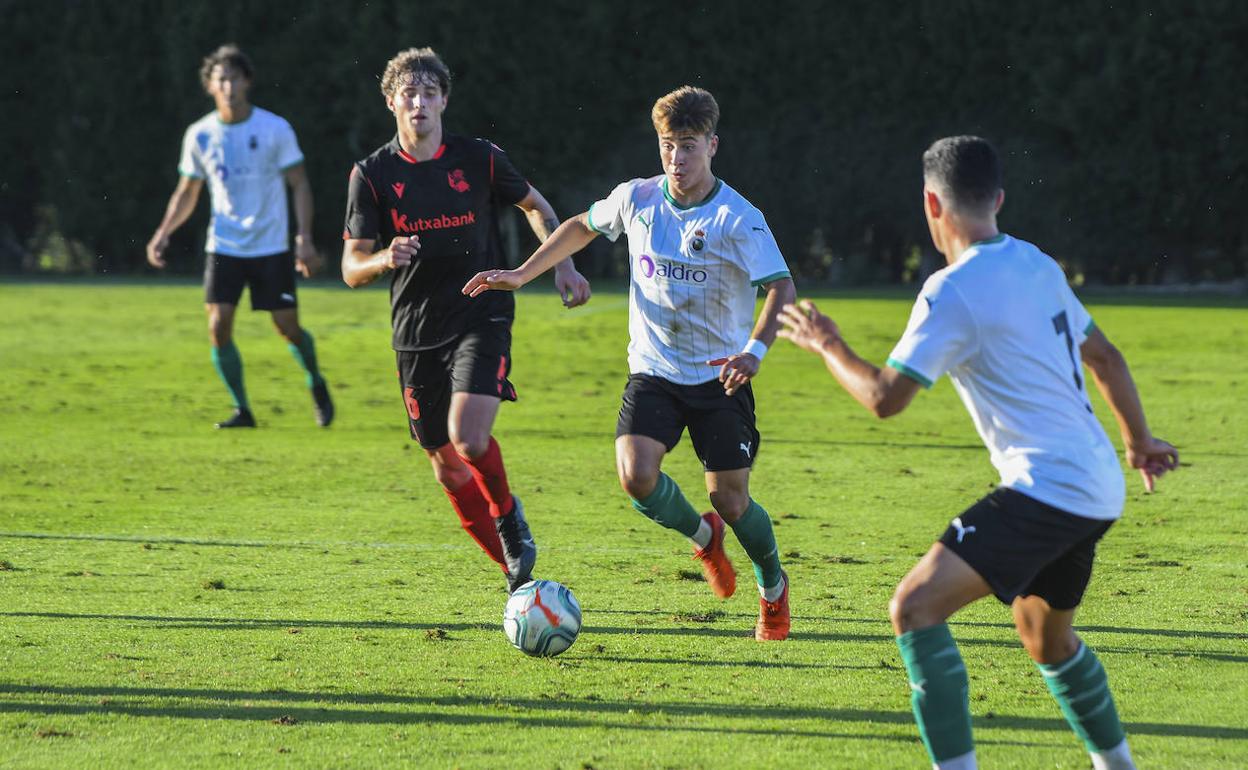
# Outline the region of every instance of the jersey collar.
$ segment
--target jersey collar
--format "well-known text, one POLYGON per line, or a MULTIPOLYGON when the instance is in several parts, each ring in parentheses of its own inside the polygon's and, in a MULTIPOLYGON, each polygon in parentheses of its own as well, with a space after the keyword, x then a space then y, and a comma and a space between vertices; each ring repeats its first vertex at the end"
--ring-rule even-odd
POLYGON ((689 210, 704 205, 714 198, 720 190, 722 186, 722 179, 716 178, 713 188, 706 197, 695 203, 687 205, 682 205, 673 198, 669 192, 667 180, 665 176, 661 183, 661 187, 665 200, 674 207, 679 210, 689 210))
POLYGON ((955 262, 960 262, 968 256, 973 250, 978 254, 985 246, 994 246, 1004 243, 1008 237, 1006 233, 1000 233, 993 237, 973 242, 961 253, 955 262))
MULTIPOLYGON (((402 149, 402 146, 397 134, 390 143, 391 147, 397 156, 408 163, 413 164, 418 164, 422 162, 402 149)), ((436 160, 441 158, 445 152, 447 145, 443 142, 430 160, 436 160)))

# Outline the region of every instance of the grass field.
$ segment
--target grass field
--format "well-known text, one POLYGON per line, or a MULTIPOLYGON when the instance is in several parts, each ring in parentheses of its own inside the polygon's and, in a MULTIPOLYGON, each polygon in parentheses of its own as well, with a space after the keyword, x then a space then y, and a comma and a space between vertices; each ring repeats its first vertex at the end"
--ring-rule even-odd
MULTIPOLYGON (((625 295, 602 290, 584 310, 563 311, 553 294, 521 294, 514 352, 519 404, 504 406, 497 428, 514 487, 524 498, 540 547, 539 574, 572 586, 586 611, 578 644, 557 660, 528 659, 502 638, 503 581, 462 531, 407 433, 388 343, 387 295, 322 284, 303 289, 304 322, 314 333, 340 412, 331 430, 317 429, 298 368, 263 314, 241 313, 236 333, 260 430, 218 433, 210 426, 230 409, 209 360, 198 286, 175 282, 93 283, 0 283, 0 767, 149 767, 878 768, 926 766, 885 607, 893 587, 954 514, 994 485, 994 471, 949 383, 944 380, 896 419, 879 423, 844 395, 813 358, 782 342, 769 356, 756 386, 763 439, 752 491, 771 514, 793 587, 794 637, 765 647, 748 637, 758 606, 749 584, 722 603, 701 582, 684 541, 634 513, 614 479, 612 430, 625 375, 625 295)), ((1078 626, 1105 664, 1141 768, 1248 768, 1248 312, 1237 306, 1109 297, 1088 300, 1098 324, 1128 355, 1155 431, 1180 446, 1185 466, 1149 497, 1131 477, 1125 518, 1105 539, 1078 626)), ((1083 768, 1088 760, 1014 636, 1006 608, 982 601, 951 624, 969 668, 978 754, 988 768, 1083 768)), ((910 300, 896 295, 840 295, 820 300, 863 354, 880 361, 904 326, 910 300)), ((706 506, 699 468, 686 439, 664 465, 697 505, 706 506)), ((729 551, 743 573, 749 566, 735 541, 729 551)))

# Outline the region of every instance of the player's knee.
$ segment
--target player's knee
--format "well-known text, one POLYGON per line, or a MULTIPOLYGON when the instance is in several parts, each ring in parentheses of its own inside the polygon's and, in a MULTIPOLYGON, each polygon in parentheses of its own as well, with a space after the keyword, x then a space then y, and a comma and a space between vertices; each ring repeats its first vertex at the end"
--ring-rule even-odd
POLYGON ((227 325, 215 321, 210 323, 209 328, 210 340, 214 347, 222 347, 228 345, 232 339, 232 329, 227 325))
POLYGON ((895 632, 899 634, 938 623, 941 619, 932 619, 928 617, 928 613, 920 594, 909 585, 904 580, 896 589, 889 603, 889 617, 895 632))
POLYGON ((451 442, 457 454, 470 460, 480 457, 488 451, 489 445, 489 435, 483 437, 453 433, 451 437, 451 442))
POLYGON ((649 472, 637 468, 619 467, 619 481, 624 492, 635 500, 642 500, 650 496, 654 491, 658 482, 658 474, 649 472))
POLYGON ((454 491, 461 488, 472 479, 471 471, 455 457, 447 457, 446 446, 436 453, 430 454, 431 467, 436 480, 447 490, 454 491))
POLYGON ((748 493, 734 490, 730 491, 718 490, 710 493, 710 500, 715 511, 730 525, 736 522, 742 517, 749 506, 750 499, 748 493))
POLYGON ((1068 660, 1078 651, 1079 643, 1078 638, 1071 628, 1049 629, 1035 627, 1026 629, 1019 626, 1018 630, 1020 639, 1029 656, 1037 663, 1056 664, 1068 660))
POLYGON ((296 345, 302 343, 303 333, 302 328, 295 324, 291 325, 275 323, 275 327, 277 331, 288 343, 296 345))

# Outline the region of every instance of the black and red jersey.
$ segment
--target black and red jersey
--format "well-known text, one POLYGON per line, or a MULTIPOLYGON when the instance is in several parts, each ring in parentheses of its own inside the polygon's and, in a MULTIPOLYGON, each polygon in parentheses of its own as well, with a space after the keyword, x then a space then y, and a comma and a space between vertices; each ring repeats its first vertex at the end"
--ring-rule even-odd
POLYGON ((479 271, 505 267, 498 222, 499 210, 525 198, 530 187, 501 149, 486 140, 447 135, 433 159, 418 161, 403 150, 397 137, 354 166, 350 177, 344 239, 375 239, 379 248, 386 248, 395 236, 419 235, 420 247, 409 266, 393 271, 391 286, 393 349, 409 351, 433 348, 449 342, 479 322, 505 318, 509 323, 514 317, 514 298, 510 292, 488 292, 476 298, 465 297, 460 290, 479 271))

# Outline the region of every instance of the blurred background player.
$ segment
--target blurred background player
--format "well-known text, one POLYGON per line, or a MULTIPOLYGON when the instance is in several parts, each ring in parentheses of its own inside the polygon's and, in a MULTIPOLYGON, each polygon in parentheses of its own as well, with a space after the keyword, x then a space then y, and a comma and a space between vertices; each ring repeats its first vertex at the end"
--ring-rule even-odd
MULTIPOLYGON (((511 591, 529 580, 537 553, 518 498, 511 494, 499 446, 490 433, 502 400, 514 401, 517 395, 509 380, 514 298, 499 294, 484 302, 473 302, 459 292, 465 281, 478 271, 505 265, 499 230, 500 206, 514 205, 523 210, 534 233, 544 241, 559 224, 551 205, 515 169, 505 153, 489 141, 443 133, 442 116, 449 102, 452 76, 432 48, 404 50, 387 63, 380 85, 387 107, 394 115, 398 132, 391 141, 354 166, 350 175, 342 266, 344 281, 354 289, 391 272, 392 338, 411 435, 426 450, 437 478, 469 534, 507 573, 511 591)), ((583 304, 590 296, 589 285, 568 259, 559 266, 555 282, 567 308, 583 304)))
POLYGON ((975 768, 968 698, 968 676, 945 620, 962 607, 992 593, 1011 607, 1019 636, 1074 731, 1084 741, 1096 769, 1134 767, 1102 665, 1072 629, 1074 615, 1089 581, 1097 543, 1121 513, 1125 491, 1117 454, 1092 411, 1082 374, 1085 362, 1119 423, 1129 465, 1140 470, 1149 492, 1155 478, 1178 466, 1177 450, 1151 434, 1125 359, 1096 326, 1068 285, 1058 263, 1034 246, 998 232, 996 216, 1004 199, 1000 164, 993 146, 976 136, 939 139, 923 154, 924 208, 932 239, 949 264, 928 279, 914 305, 906 330, 881 371, 855 354, 840 336, 836 325, 809 302, 784 307, 782 336, 821 356, 830 372, 854 398, 881 418, 901 412, 918 391, 948 372, 1000 474, 1001 486, 959 515, 896 589, 889 611, 912 688, 912 704, 921 735, 936 768, 975 768))
POLYGON ((234 45, 223 45, 203 60, 200 73, 202 85, 215 102, 215 110, 191 125, 185 132, 178 171, 180 178, 161 222, 146 247, 148 262, 163 269, 169 237, 193 212, 204 184, 208 179, 212 211, 205 248, 205 297, 212 347, 212 359, 233 400, 236 412, 216 428, 256 427, 245 390, 242 359, 232 337, 235 312, 244 287, 249 285, 252 310, 269 310, 276 330, 289 344, 291 352, 304 371, 313 399, 317 423, 326 428, 333 420, 334 408, 326 382, 319 370, 313 336, 298 323, 295 270, 309 278, 320 264, 312 240, 313 199, 301 152, 291 125, 279 116, 251 104, 248 98, 254 71, 251 60, 234 45), (286 185, 292 189, 297 230, 293 256, 289 247, 286 185))
POLYGON ((515 290, 604 234, 613 241, 626 234, 631 255, 629 375, 615 434, 618 480, 640 513, 691 538, 712 590, 725 599, 735 591, 735 573, 722 547, 726 521, 752 560, 761 596, 755 635, 758 640, 785 640, 790 629, 788 580, 781 567, 770 516, 749 494, 749 475, 760 445, 751 384, 780 325, 776 314, 796 296, 788 268, 760 211, 710 172, 717 147, 718 104, 708 91, 685 86, 659 99, 651 110, 664 174, 620 184, 608 197, 562 225, 518 270, 480 272, 463 289, 474 297, 490 289, 515 290), (686 427, 705 470, 705 482, 714 511, 699 516, 675 482, 660 470, 663 457, 674 448, 686 427), (767 292, 763 309, 755 323, 754 310, 759 285, 767 292))

